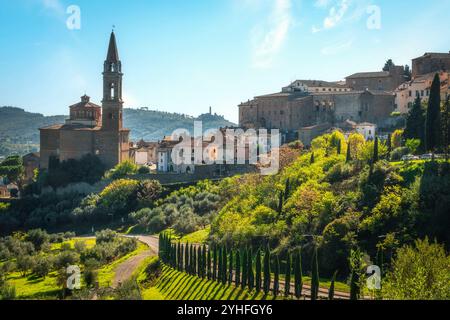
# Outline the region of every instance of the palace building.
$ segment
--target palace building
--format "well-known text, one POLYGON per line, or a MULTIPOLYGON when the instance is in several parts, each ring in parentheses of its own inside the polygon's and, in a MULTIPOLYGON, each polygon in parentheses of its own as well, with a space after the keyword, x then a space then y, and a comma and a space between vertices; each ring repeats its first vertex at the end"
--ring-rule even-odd
POLYGON ((129 138, 130 130, 123 128, 122 67, 118 52, 115 35, 112 31, 110 38, 109 46, 103 73, 103 95, 102 106, 93 103, 87 95, 82 96, 80 102, 70 106, 70 117, 65 123, 51 126, 40 129, 40 167, 44 169, 48 168, 50 157, 63 161, 71 159, 79 159, 85 155, 90 154, 97 155, 107 168, 111 168, 129 158, 129 138))

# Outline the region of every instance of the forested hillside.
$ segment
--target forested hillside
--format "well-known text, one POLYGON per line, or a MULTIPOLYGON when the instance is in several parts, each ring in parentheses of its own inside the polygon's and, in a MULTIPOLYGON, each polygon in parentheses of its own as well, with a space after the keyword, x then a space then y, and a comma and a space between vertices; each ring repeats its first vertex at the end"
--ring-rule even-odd
MULTIPOLYGON (((11 107, 0 107, 0 156, 6 156, 14 154, 21 154, 21 155, 39 150, 39 128, 58 123, 63 123, 67 117, 63 115, 55 116, 47 116, 37 113, 31 113, 19 108, 11 107)), ((221 116, 213 114, 207 114, 201 115, 197 118, 176 113, 170 113, 159 111, 154 111, 143 109, 124 109, 124 125, 131 129, 131 136, 132 140, 144 139, 148 141, 156 141, 161 139, 166 135, 171 134, 175 129, 184 128, 192 130, 194 121, 199 120, 203 121, 204 129, 215 128, 234 125, 221 116)))

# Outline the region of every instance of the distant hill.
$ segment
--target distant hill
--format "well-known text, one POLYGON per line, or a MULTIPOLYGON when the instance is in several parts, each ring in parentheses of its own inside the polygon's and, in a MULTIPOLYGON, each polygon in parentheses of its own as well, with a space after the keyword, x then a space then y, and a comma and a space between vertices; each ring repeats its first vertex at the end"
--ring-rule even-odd
MULTIPOLYGON (((161 140, 164 136, 169 135, 176 129, 181 128, 192 130, 194 121, 199 120, 203 122, 203 130, 214 128, 229 126, 235 126, 232 122, 228 121, 222 116, 214 114, 203 114, 196 118, 194 117, 181 114, 143 109, 124 109, 124 125, 131 130, 131 140, 137 140, 144 139, 147 141, 154 141, 161 140)), ((37 113, 31 113, 19 108, 13 107, 0 107, 0 156, 6 156, 12 154, 23 154, 39 150, 39 128, 59 123, 63 123, 68 116, 61 115, 57 116, 47 116, 37 113)))

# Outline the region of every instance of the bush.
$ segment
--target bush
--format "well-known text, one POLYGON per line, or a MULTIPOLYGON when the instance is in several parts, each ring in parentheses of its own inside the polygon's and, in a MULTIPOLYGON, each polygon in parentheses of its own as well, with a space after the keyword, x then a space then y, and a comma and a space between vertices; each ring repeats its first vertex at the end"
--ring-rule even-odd
POLYGON ((146 166, 141 166, 140 168, 139 166, 138 173, 139 174, 149 174, 150 172, 150 168, 146 166))
POLYGON ((38 277, 43 278, 45 278, 49 273, 53 266, 53 262, 50 256, 38 256, 36 258, 35 256, 35 261, 32 269, 32 273, 38 277))
POLYGON ((115 180, 125 178, 129 176, 135 175, 138 173, 138 169, 139 169, 137 165, 131 161, 124 161, 106 173, 106 178, 115 180))
POLYGON ((136 198, 140 207, 148 207, 153 206, 154 201, 158 199, 161 194, 163 189, 159 181, 155 180, 145 180, 139 182, 137 188, 137 193, 136 198))
POLYGON ((415 246, 406 246, 398 250, 397 255, 394 259, 392 270, 387 276, 383 288, 384 297, 391 299, 402 300, 446 300, 450 299, 450 257, 446 255, 444 247, 435 243, 429 243, 428 239, 416 241, 415 246))
POLYGON ((47 232, 40 229, 36 229, 34 230, 30 230, 26 235, 25 240, 31 242, 38 251, 41 250, 42 246, 50 241, 50 237, 47 233, 47 232))
POLYGON ((102 207, 104 207, 105 211, 111 213, 120 215, 128 212, 134 209, 136 198, 136 193, 138 188, 139 182, 135 180, 122 179, 114 181, 103 190, 100 194, 99 202, 102 207))
POLYGON ((89 288, 91 288, 95 286, 97 282, 98 276, 98 272, 90 268, 86 268, 83 274, 83 278, 86 286, 89 288))
POLYGON ((67 268, 68 266, 77 264, 80 260, 80 255, 72 251, 63 251, 57 255, 55 259, 55 267, 58 269, 67 268))
POLYGON ((118 237, 118 235, 116 232, 109 229, 106 229, 95 233, 96 241, 97 244, 106 243, 115 241, 118 237))

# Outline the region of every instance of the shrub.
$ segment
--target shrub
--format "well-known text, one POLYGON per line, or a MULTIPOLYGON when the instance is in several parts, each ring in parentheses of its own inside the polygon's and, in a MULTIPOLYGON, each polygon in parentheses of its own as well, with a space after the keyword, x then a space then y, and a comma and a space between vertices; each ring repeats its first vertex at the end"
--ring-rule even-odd
POLYGON ((136 192, 138 187, 139 181, 124 179, 114 181, 109 185, 100 193, 100 197, 99 201, 101 205, 105 208, 107 212, 118 214, 123 214, 125 213, 134 207, 136 198, 136 192))
POLYGON ((146 166, 141 166, 140 168, 139 166, 138 173, 139 174, 149 174, 150 172, 150 168, 146 166))
POLYGON ((126 178, 128 176, 136 175, 138 172, 139 167, 134 163, 131 161, 124 161, 106 173, 106 178, 115 180, 118 179, 126 178))
POLYGON ((95 286, 97 282, 98 276, 98 272, 90 268, 86 268, 83 274, 83 278, 85 283, 88 288, 91 288, 95 286))
POLYGON ((50 256, 37 256, 36 258, 35 256, 35 261, 33 266, 32 269, 32 273, 38 277, 43 278, 45 278, 49 273, 53 266, 53 262, 50 256))
POLYGON ((80 260, 80 255, 72 251, 63 251, 57 255, 55 259, 55 268, 60 269, 68 267, 68 266, 77 264, 80 260))
POLYGON ((118 235, 116 232, 109 229, 104 229, 106 230, 99 231, 95 233, 96 241, 97 244, 99 244, 107 242, 111 242, 115 241, 118 237, 118 235))
POLYGON ((391 299, 406 300, 446 300, 450 299, 450 257, 446 255, 444 247, 435 243, 429 243, 428 239, 416 241, 414 246, 406 246, 398 250, 397 254, 392 263, 392 270, 387 276, 383 285, 383 291, 384 297, 391 299))

